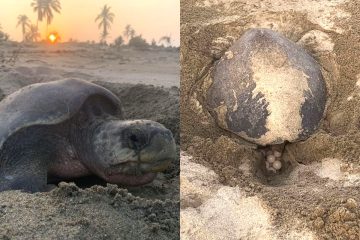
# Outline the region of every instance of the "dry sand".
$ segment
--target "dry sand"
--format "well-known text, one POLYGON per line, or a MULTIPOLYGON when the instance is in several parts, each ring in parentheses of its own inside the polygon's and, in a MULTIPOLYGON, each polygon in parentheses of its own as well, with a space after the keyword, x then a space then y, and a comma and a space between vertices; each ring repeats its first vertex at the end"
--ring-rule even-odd
POLYGON ((360 110, 360 2, 355 0, 320 0, 316 1, 282 0, 182 0, 181 5, 181 49, 180 53, 181 71, 181 166, 181 239, 360 239, 360 110), (309 51, 320 63, 328 87, 328 104, 326 114, 319 130, 311 137, 305 141, 286 145, 283 158, 287 163, 279 174, 269 174, 264 171, 264 163, 255 145, 246 143, 237 137, 220 129, 203 106, 203 80, 216 59, 222 55, 234 40, 238 39, 246 30, 255 27, 269 28, 279 32, 309 51))
MULTIPOLYGON (((108 185, 97 178, 85 178, 76 182, 81 188, 73 184, 60 183, 58 188, 48 193, 27 194, 16 191, 0 192, 0 239, 179 239, 179 161, 172 164, 164 173, 160 173, 153 183, 141 187, 125 189, 112 185, 108 185), (90 188, 84 188, 95 184, 90 188)), ((124 106, 125 116, 130 119, 141 118, 158 121, 173 131, 179 145, 179 73, 178 52, 165 50, 140 51, 129 49, 101 48, 95 45, 83 44, 60 44, 56 46, 34 45, 26 45, 19 48, 20 44, 8 43, 0 46, 0 50, 7 61, 0 65, 0 98, 32 83, 50 81, 66 78, 78 78, 94 82, 107 88, 119 96, 124 106), (10 61, 13 54, 21 49, 16 61, 10 61)))

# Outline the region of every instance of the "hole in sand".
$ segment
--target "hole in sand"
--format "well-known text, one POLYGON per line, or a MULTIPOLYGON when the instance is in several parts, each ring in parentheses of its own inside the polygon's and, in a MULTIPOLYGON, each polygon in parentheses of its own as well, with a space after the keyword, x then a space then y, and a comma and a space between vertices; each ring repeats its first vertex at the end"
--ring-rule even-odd
POLYGON ((285 147, 273 146, 267 146, 263 147, 258 147, 258 153, 255 158, 255 161, 253 161, 253 168, 254 174, 261 183, 265 185, 275 186, 284 185, 286 184, 286 181, 291 173, 295 167, 294 162, 290 161, 288 154, 284 151, 285 147), (276 148, 282 149, 280 150, 276 148))

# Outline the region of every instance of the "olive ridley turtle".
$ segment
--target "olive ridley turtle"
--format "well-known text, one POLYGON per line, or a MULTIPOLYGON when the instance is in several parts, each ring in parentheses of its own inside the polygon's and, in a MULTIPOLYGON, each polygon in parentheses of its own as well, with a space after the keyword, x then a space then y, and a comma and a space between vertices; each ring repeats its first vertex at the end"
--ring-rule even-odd
POLYGON ((312 56, 300 47, 280 34, 269 29, 259 29, 247 30, 241 38, 234 43, 216 63, 207 76, 206 81, 205 105, 220 127, 233 133, 246 140, 261 146, 269 146, 263 149, 265 153, 267 170, 277 172, 281 167, 281 159, 283 144, 287 142, 294 142, 307 139, 316 131, 324 114, 326 103, 326 85, 322 75, 320 66, 312 56))
POLYGON ((242 37, 233 44, 219 61, 217 61, 210 74, 210 81, 205 98, 205 105, 220 127, 233 133, 249 141, 263 146, 297 141, 306 139, 317 130, 324 113, 326 102, 326 86, 319 65, 314 58, 299 46, 278 33, 268 29, 250 29, 244 33, 242 37))
POLYGON ((0 103, 0 191, 15 189, 32 192, 47 190, 49 179, 71 179, 83 176, 94 174, 111 183, 127 185, 141 185, 152 181, 155 177, 157 172, 164 170, 176 156, 175 142, 171 132, 159 123, 148 120, 124 120, 123 113, 120 101, 112 92, 98 85, 77 79, 67 79, 58 81, 29 85, 6 97, 0 103))

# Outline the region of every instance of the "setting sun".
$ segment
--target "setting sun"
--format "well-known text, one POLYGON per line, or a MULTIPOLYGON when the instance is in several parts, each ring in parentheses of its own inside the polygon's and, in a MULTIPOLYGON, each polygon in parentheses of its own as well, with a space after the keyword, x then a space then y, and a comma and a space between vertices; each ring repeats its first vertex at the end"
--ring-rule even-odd
POLYGON ((49 34, 48 39, 51 43, 56 43, 59 39, 59 38, 58 34, 54 33, 50 33, 52 34, 49 34))

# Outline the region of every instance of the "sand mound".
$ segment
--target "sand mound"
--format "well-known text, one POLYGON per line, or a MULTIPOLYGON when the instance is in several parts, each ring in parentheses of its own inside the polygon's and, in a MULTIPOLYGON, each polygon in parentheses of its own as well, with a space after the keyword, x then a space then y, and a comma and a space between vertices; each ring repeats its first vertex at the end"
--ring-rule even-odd
POLYGON ((120 189, 113 185, 105 187, 95 186, 86 190, 79 189, 73 184, 62 183, 59 188, 49 193, 26 194, 19 192, 5 192, 0 194, 0 215, 2 220, 0 224, 0 239, 118 239, 176 239, 178 234, 178 224, 176 220, 179 214, 178 201, 166 200, 168 201, 151 200, 135 197, 124 189, 120 189))
POLYGON ((270 215, 264 207, 258 197, 246 197, 239 188, 234 188, 220 185, 216 173, 198 164, 189 161, 189 157, 183 154, 181 158, 181 169, 182 173, 181 181, 181 239, 241 239, 247 236, 252 238, 271 239, 273 238, 269 231, 272 228, 270 220, 270 215))

